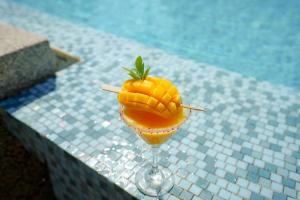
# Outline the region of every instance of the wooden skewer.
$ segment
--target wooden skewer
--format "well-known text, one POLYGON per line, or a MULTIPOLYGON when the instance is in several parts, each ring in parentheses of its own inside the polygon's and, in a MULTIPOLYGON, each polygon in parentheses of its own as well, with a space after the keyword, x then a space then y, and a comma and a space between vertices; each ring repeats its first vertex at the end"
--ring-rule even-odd
MULTIPOLYGON (((119 93, 121 90, 121 88, 114 86, 105 84, 104 83, 101 87, 102 90, 115 93, 119 93)), ((181 104, 182 107, 198 111, 207 111, 204 108, 191 106, 192 105, 187 105, 181 104)))
POLYGON ((80 62, 80 58, 76 56, 72 55, 67 52, 64 51, 60 49, 55 47, 51 47, 51 48, 58 56, 65 57, 75 60, 76 62, 80 62))

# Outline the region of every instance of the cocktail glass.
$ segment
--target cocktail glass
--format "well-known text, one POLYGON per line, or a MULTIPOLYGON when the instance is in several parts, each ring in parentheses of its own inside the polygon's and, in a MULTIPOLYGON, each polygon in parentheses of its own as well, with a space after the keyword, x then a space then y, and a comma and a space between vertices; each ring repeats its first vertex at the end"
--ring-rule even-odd
POLYGON ((144 194, 150 196, 158 197, 163 195, 171 190, 174 184, 174 178, 170 170, 159 165, 158 164, 158 159, 159 149, 160 145, 167 141, 180 127, 183 123, 187 120, 191 113, 191 108, 183 108, 183 114, 181 120, 178 121, 170 126, 161 128, 157 127, 153 128, 146 128, 145 126, 138 123, 126 114, 126 108, 121 105, 120 108, 120 113, 122 120, 126 123, 128 127, 132 128, 145 142, 151 146, 152 156, 152 161, 149 163, 141 167, 137 172, 135 178, 135 183, 138 189, 144 194))

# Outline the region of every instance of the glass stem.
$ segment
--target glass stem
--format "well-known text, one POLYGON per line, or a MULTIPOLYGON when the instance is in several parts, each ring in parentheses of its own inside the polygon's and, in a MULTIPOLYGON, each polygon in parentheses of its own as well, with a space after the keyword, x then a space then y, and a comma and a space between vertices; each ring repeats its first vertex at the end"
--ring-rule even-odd
POLYGON ((152 173, 155 174, 158 172, 158 163, 157 165, 158 161, 159 147, 153 146, 151 147, 152 153, 152 173))

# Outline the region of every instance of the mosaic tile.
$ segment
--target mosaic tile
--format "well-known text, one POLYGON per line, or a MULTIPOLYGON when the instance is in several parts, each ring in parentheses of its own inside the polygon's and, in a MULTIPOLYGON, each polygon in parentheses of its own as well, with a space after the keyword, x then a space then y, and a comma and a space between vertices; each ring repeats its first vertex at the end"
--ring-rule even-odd
POLYGON ((205 190, 204 190, 200 193, 200 197, 203 199, 210 200, 214 197, 213 196, 209 191, 205 190))
POLYGON ((268 199, 272 199, 273 193, 273 191, 267 188, 263 187, 262 187, 261 191, 261 195, 268 199))
POLYGON ((204 179, 200 178, 199 178, 196 183, 196 185, 203 189, 207 189, 206 188, 209 184, 209 182, 204 179))
POLYGON ((191 200, 193 198, 193 194, 189 192, 185 191, 183 191, 180 196, 182 199, 191 200))
POLYGON ((239 195, 244 198, 246 199, 250 199, 251 193, 250 191, 243 188, 242 187, 239 191, 239 195))
POLYGON ((286 187, 284 187, 284 194, 290 197, 295 198, 296 198, 297 194, 298 193, 294 190, 290 188, 286 187))
POLYGON ((273 196, 273 199, 276 200, 285 200, 286 198, 287 197, 283 194, 282 194, 275 192, 273 196))
POLYGON ((235 200, 242 200, 242 198, 238 196, 232 194, 230 197, 230 199, 235 200))
POLYGON ((280 193, 283 192, 283 186, 281 184, 274 182, 272 182, 272 190, 280 193))
POLYGON ((234 183, 237 181, 237 178, 234 174, 230 173, 226 173, 225 178, 227 180, 234 183))
POLYGON ((202 190, 201 188, 196 185, 192 185, 190 189, 190 190, 194 195, 199 196, 202 190))
POLYGON ((283 182, 282 180, 283 185, 284 185, 290 188, 294 189, 295 188, 295 184, 296 182, 294 180, 286 178, 283 178, 283 182))
POLYGON ((235 194, 238 193, 239 189, 239 186, 235 185, 237 184, 229 183, 227 187, 227 190, 235 194))
POLYGON ((251 196, 250 200, 264 200, 266 199, 262 196, 256 193, 252 193, 251 196))
POLYGON ((259 179, 259 178, 256 173, 250 172, 248 172, 247 177, 246 176, 247 180, 248 180, 252 182, 253 182, 257 183, 259 179))
POLYGON ((219 193, 220 196, 225 199, 230 199, 230 197, 231 193, 223 189, 221 189, 219 193))

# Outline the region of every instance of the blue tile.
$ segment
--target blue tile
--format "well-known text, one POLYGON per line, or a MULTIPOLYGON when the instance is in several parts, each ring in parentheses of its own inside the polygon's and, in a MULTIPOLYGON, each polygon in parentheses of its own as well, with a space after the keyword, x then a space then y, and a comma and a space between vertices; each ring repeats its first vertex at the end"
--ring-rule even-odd
POLYGON ((235 151, 234 151, 232 155, 232 156, 238 160, 242 160, 244 156, 244 155, 239 152, 235 151))
POLYGON ((197 167, 193 166, 194 165, 190 165, 187 167, 187 171, 191 172, 192 173, 196 172, 198 170, 197 167))
POLYGON ((196 183, 196 185, 204 189, 208 186, 209 182, 202 178, 199 178, 196 183))
POLYGON ((250 136, 254 138, 258 136, 258 133, 252 130, 246 135, 250 136))
POLYGON ((224 111, 226 108, 227 107, 223 104, 220 104, 214 108, 214 110, 220 113, 224 111))
POLYGON ((284 134, 290 137, 295 138, 297 137, 297 134, 296 133, 291 131, 288 131, 284 134))
POLYGON ((279 123, 276 121, 272 120, 268 122, 268 124, 273 126, 277 127, 279 123))
POLYGON ((208 172, 212 174, 216 171, 216 167, 215 169, 214 165, 212 165, 208 164, 204 169, 208 172))
POLYGON ((180 151, 175 155, 180 159, 182 160, 186 160, 186 159, 188 156, 184 153, 180 151))
POLYGON ((206 153, 208 151, 208 147, 204 145, 201 145, 197 147, 197 150, 203 153, 206 153))
POLYGON ((246 147, 242 147, 241 149, 241 153, 251 156, 252 155, 252 151, 254 150, 251 149, 246 147))
MULTIPOLYGON (((168 167, 171 163, 166 159, 162 159, 159 161, 159 165, 162 165, 164 167, 168 168, 168 167)), ((142 158, 139 159, 142 160, 142 158)))
POLYGON ((298 151, 296 151, 292 153, 292 156, 297 159, 300 159, 300 152, 298 151))
POLYGON ((213 196, 212 193, 206 190, 203 190, 200 195, 200 197, 206 200, 211 200, 213 196))
POLYGON ((296 182, 294 180, 287 178, 283 178, 282 182, 283 184, 284 185, 293 189, 295 188, 295 186, 296 182))
POLYGON ((195 142, 202 145, 206 142, 207 139, 204 138, 206 137, 198 136, 195 138, 195 142))
POLYGON ((172 195, 173 193, 173 195, 178 197, 181 193, 183 190, 177 186, 175 184, 174 186, 170 192, 172 195))
POLYGON ((280 152, 281 150, 281 146, 280 146, 276 144, 270 144, 270 149, 274 150, 272 151, 280 152))
POLYGON ((183 178, 179 184, 179 186, 185 190, 188 190, 191 185, 192 184, 184 179, 183 178))
POLYGON ((73 134, 69 134, 69 135, 65 137, 68 141, 72 141, 76 139, 76 136, 73 134))
POLYGON ((274 192, 273 196, 273 200, 286 200, 287 198, 285 194, 274 192))
POLYGON ((251 195, 250 200, 264 200, 266 199, 262 196, 256 193, 252 192, 251 195))
POLYGON ((70 124, 74 124, 77 120, 73 117, 70 115, 65 115, 63 119, 70 124))
POLYGON ((264 169, 260 169, 259 171, 259 175, 262 177, 267 178, 265 179, 270 179, 270 177, 271 173, 268 171, 264 169))
POLYGON ((269 115, 273 115, 271 116, 277 117, 278 114, 276 112, 272 111, 269 110, 267 113, 269 115))
POLYGON ((181 198, 187 200, 191 200, 193 198, 193 194, 189 192, 185 191, 183 191, 180 196, 181 198))
POLYGON ((233 142, 237 144, 241 144, 240 145, 244 142, 242 139, 235 137, 232 139, 232 143, 233 142))
POLYGON ((259 175, 258 177, 257 174, 252 172, 248 172, 247 177, 246 176, 247 180, 248 180, 252 182, 257 183, 259 179, 259 175))
POLYGON ((284 136, 283 135, 278 133, 274 133, 273 137, 279 140, 284 140, 284 136))
POLYGON ((237 176, 229 172, 228 171, 225 175, 225 179, 233 183, 235 183, 237 180, 237 176))
POLYGON ((265 169, 266 169, 271 172, 276 172, 277 170, 277 166, 275 166, 275 165, 270 163, 266 163, 265 165, 265 169))
POLYGON ((229 134, 233 131, 232 130, 230 127, 226 126, 222 128, 222 132, 224 132, 225 134, 229 134))
POLYGON ((252 120, 248 120, 246 123, 245 127, 251 130, 255 129, 256 127, 256 121, 252 120))
POLYGON ((211 165, 215 164, 215 158, 211 157, 213 156, 206 155, 205 159, 203 160, 208 164, 213 164, 211 165))
POLYGON ((296 124, 299 123, 299 119, 296 118, 298 117, 287 116, 286 121, 287 125, 294 126, 298 125, 296 124))
POLYGON ((249 170, 247 171, 254 173, 258 173, 259 168, 253 165, 249 164, 247 169, 249 170))

